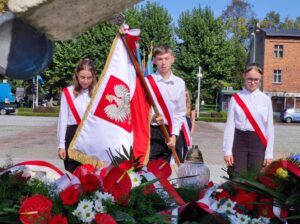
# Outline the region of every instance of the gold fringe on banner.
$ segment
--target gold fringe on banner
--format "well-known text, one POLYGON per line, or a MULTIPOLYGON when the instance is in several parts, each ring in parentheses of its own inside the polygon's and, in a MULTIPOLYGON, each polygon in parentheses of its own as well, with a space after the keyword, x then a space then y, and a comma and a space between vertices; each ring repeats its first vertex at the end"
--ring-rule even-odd
POLYGON ((118 33, 114 40, 111 48, 104 68, 100 76, 100 78, 96 85, 96 87, 93 92, 92 96, 86 111, 81 122, 80 123, 68 149, 68 153, 70 158, 75 160, 83 164, 84 164, 88 163, 93 165, 98 168, 100 168, 106 165, 104 162, 95 157, 86 154, 77 149, 75 149, 75 144, 79 136, 89 114, 92 108, 93 103, 96 97, 98 91, 102 83, 104 77, 107 71, 110 64, 113 53, 120 37, 118 33))

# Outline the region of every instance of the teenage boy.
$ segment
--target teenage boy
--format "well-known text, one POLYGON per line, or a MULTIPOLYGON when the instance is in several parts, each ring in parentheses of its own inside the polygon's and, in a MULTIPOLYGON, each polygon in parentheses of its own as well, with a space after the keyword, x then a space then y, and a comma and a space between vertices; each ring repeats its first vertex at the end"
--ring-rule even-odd
MULTIPOLYGON (((153 118, 151 122, 151 135, 150 160, 163 159, 170 162, 172 153, 170 148, 176 146, 176 141, 179 135, 184 118, 186 114, 185 84, 184 80, 174 75, 171 69, 172 64, 174 63, 175 59, 172 49, 166 45, 157 46, 153 51, 153 62, 157 67, 157 73, 147 77, 148 81, 150 84, 156 103, 157 107, 160 112, 160 116, 153 115, 153 118), (167 143, 160 126, 163 122, 165 124, 170 135, 170 139, 167 143)), ((176 149, 179 158, 183 163, 182 149, 176 149)))

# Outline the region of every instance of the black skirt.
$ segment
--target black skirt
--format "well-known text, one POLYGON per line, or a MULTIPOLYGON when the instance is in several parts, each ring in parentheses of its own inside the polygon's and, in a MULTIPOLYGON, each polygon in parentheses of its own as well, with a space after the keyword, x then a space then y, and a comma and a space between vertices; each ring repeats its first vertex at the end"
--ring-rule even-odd
POLYGON ((76 132, 78 125, 68 125, 67 128, 65 139, 66 158, 64 161, 64 163, 65 169, 72 173, 78 166, 82 165, 82 164, 75 160, 69 158, 68 151, 68 149, 73 138, 76 132))

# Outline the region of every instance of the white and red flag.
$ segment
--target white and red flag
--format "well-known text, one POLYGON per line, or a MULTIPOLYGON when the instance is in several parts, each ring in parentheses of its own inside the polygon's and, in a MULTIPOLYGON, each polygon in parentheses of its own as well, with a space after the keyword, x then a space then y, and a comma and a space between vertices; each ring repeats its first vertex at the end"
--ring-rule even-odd
MULTIPOLYGON (((104 69, 98 82, 90 103, 69 149, 69 153, 70 157, 82 163, 93 163, 97 162, 98 167, 111 163, 110 159, 106 150, 110 149, 112 153, 116 155, 117 151, 123 153, 122 145, 126 148, 129 154, 130 147, 133 147, 133 151, 136 158, 141 156, 141 162, 146 164, 149 154, 150 140, 149 117, 150 105, 147 100, 145 93, 136 74, 136 71, 129 57, 128 52, 119 34, 115 39, 112 46, 104 69)), ((132 52, 136 52, 136 43, 139 38, 140 30, 128 30, 125 35, 129 47, 132 52)))

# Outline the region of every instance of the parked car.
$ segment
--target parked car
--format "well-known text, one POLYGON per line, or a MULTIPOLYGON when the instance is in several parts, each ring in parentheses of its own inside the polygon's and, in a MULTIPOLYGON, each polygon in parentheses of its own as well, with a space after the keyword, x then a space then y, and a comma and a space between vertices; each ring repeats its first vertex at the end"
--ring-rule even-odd
POLYGON ((13 113, 17 112, 16 111, 16 108, 15 107, 10 105, 0 104, 0 114, 3 115, 7 115, 13 113))
POLYGON ((300 122, 300 109, 296 108, 289 108, 285 109, 281 112, 280 117, 281 120, 287 123, 296 122, 300 122))

